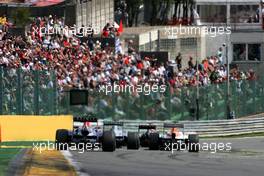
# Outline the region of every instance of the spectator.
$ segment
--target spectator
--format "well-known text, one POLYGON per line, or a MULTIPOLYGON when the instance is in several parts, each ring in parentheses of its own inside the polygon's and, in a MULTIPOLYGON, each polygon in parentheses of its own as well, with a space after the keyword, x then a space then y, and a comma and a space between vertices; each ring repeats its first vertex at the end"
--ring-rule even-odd
MULTIPOLYGON (((113 84, 126 85, 133 85, 144 84, 148 85, 159 84, 171 84, 172 90, 187 86, 194 86, 198 85, 205 86, 212 83, 221 83, 225 81, 227 76, 225 66, 219 62, 222 53, 217 56, 212 56, 204 59, 200 64, 196 64, 199 70, 198 74, 192 57, 189 58, 187 69, 182 67, 182 56, 180 52, 175 60, 178 70, 173 69, 174 66, 172 62, 164 63, 159 64, 156 58, 140 58, 133 46, 133 41, 128 41, 128 50, 126 53, 120 52, 114 55, 114 50, 107 47, 103 47, 99 41, 93 42, 91 39, 86 42, 82 42, 74 35, 60 34, 40 35, 36 29, 47 25, 54 26, 65 27, 63 19, 52 16, 47 18, 43 17, 36 18, 30 26, 30 30, 25 38, 18 36, 13 36, 7 37, 3 31, 0 31, 0 36, 2 40, 0 42, 0 65, 11 69, 21 68, 25 71, 39 70, 48 71, 55 70, 60 89, 70 88, 72 87, 81 88, 98 89, 100 85, 109 85, 113 84)), ((234 80, 245 79, 252 80, 256 79, 255 73, 251 70, 242 74, 238 69, 232 72, 230 77, 234 80)), ((104 29, 110 36, 115 34, 115 29, 108 23, 104 29)), ((219 48, 219 52, 223 51, 219 48)))
POLYGON ((223 64, 223 51, 222 47, 220 47, 217 54, 218 58, 219 58, 220 64, 223 64))
POLYGON ((194 69, 195 66, 193 62, 193 58, 191 57, 190 56, 188 63, 189 70, 190 69, 194 69))
POLYGON ((175 60, 175 61, 177 65, 178 71, 180 72, 182 68, 182 57, 181 53, 178 53, 178 55, 175 60))

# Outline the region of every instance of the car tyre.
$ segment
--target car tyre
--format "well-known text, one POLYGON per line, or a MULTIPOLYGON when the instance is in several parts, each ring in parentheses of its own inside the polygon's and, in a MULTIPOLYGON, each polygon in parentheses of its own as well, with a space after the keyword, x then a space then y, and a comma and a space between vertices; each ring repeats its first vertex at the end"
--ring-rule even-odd
POLYGON ((140 146, 139 136, 137 132, 128 132, 127 143, 127 149, 130 150, 138 150, 140 146))
POLYGON ((159 133, 150 133, 149 136, 149 150, 159 150, 159 133))
POLYGON ((199 152, 199 135, 197 134, 190 134, 188 138, 189 143, 188 144, 189 152, 199 152))
POLYGON ((102 150, 106 152, 111 152, 115 151, 116 147, 116 139, 115 135, 113 131, 106 131, 103 133, 102 144, 102 150))
POLYGON ((68 150, 69 136, 68 130, 64 129, 58 129, 56 132, 56 140, 55 142, 57 151, 58 150, 68 150))

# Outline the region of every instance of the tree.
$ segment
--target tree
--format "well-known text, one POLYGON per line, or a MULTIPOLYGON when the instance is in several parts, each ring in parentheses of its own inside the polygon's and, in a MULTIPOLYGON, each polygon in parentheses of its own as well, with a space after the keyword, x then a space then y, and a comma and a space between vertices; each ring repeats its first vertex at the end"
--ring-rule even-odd
POLYGON ((195 5, 195 0, 126 0, 125 1, 127 5, 128 21, 130 27, 139 25, 138 24, 138 16, 140 12, 140 6, 143 5, 143 1, 145 2, 145 10, 147 9, 151 15, 150 21, 149 21, 152 26, 157 25, 168 24, 169 16, 170 10, 171 12, 171 8, 174 4, 173 20, 177 20, 175 21, 177 22, 172 24, 182 24, 187 25, 191 23, 192 21, 194 5, 195 5))
POLYGON ((151 12, 151 22, 150 20, 151 25, 155 25, 156 24, 158 11, 161 9, 159 9, 161 6, 161 2, 162 4, 161 0, 151 0, 152 11, 151 12))
POLYGON ((162 14, 162 22, 165 23, 168 21, 168 15, 170 11, 170 8, 173 2, 173 0, 165 0, 163 1, 165 6, 164 5, 164 10, 162 14))
POLYGON ((132 27, 135 23, 136 27, 138 22, 138 17, 140 10, 140 6, 143 5, 143 0, 127 0, 125 1, 127 5, 128 19, 129 27, 132 27))
POLYGON ((193 11, 195 3, 195 0, 174 0, 174 7, 175 5, 174 12, 174 16, 173 16, 178 22, 182 17, 183 21, 183 24, 186 25, 191 23, 193 19, 192 20, 193 16, 193 11), (181 13, 182 10, 182 15, 181 13))
POLYGON ((180 10, 180 6, 181 0, 174 0, 174 13, 173 17, 176 19, 178 19, 178 10, 180 10))
POLYGON ((14 21, 15 26, 19 27, 23 27, 22 28, 26 26, 27 25, 29 21, 30 13, 28 8, 18 7, 20 8, 18 8, 12 12, 11 16, 14 21))

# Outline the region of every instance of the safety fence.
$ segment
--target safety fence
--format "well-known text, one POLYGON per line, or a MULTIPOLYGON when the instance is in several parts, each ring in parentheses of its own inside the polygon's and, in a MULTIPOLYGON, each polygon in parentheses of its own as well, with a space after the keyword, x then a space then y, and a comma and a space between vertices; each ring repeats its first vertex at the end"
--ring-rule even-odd
POLYGON ((184 120, 209 120, 226 119, 231 116, 238 118, 260 113, 264 112, 264 83, 262 78, 257 80, 248 81, 250 80, 231 81, 229 98, 227 98, 227 83, 214 84, 197 88, 195 87, 184 87, 171 90, 168 85, 165 93, 156 93, 152 92, 148 95, 140 94, 136 95, 128 93, 111 93, 107 95, 104 93, 100 93, 97 91, 89 91, 88 103, 88 107, 80 106, 69 106, 69 93, 65 92, 61 93, 59 102, 60 106, 60 113, 64 112, 68 112, 75 115, 81 115, 88 112, 88 111, 93 112, 100 118, 105 119, 111 119, 118 120, 122 119, 137 120, 171 120, 175 121, 184 120), (231 112, 229 115, 227 110, 228 104, 231 112))
POLYGON ((53 115, 57 114, 57 89, 56 85, 57 85, 56 77, 54 72, 37 71, 27 71, 20 69, 6 69, 0 66, 0 115, 53 115))
POLYGON ((92 112, 99 118, 103 119, 122 120, 170 120, 174 121, 187 120, 212 120, 227 119, 230 115, 227 110, 228 105, 230 105, 230 110, 235 118, 258 114, 264 112, 264 79, 261 77, 256 80, 245 80, 231 81, 229 98, 227 98, 227 82, 207 85, 208 86, 172 88, 167 84, 164 94, 159 91, 155 92, 149 91, 148 95, 144 93, 136 94, 127 92, 125 93, 108 93, 92 90, 88 90, 88 105, 84 106, 70 106, 70 96, 69 91, 62 91, 57 85, 56 77, 54 72, 38 71, 25 71, 21 69, 5 69, 0 66, 0 115, 47 115, 70 114, 77 116, 85 115, 85 113, 92 112))

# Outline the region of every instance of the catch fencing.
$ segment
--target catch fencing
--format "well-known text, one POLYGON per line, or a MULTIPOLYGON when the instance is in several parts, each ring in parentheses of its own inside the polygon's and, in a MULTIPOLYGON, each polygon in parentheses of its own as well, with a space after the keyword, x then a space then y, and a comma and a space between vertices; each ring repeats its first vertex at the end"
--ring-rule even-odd
POLYGON ((20 69, 6 69, 0 66, 0 115, 54 115, 58 114, 57 109, 57 95, 56 78, 54 72, 36 71, 27 71, 20 69))
POLYGON ((231 115, 227 113, 228 102, 230 102, 230 109, 235 118, 248 116, 264 112, 264 79, 261 77, 256 80, 242 80, 230 82, 230 95, 227 99, 227 86, 226 82, 217 84, 213 84, 205 86, 195 87, 170 88, 167 84, 165 93, 157 92, 149 92, 149 96, 142 93, 138 94, 128 93, 106 93, 93 90, 88 90, 88 105, 84 106, 70 106, 70 95, 68 91, 62 91, 57 84, 56 76, 54 72, 38 71, 27 71, 20 69, 6 69, 0 66, 0 115, 48 115, 71 114, 77 116, 81 116, 89 112, 93 112, 97 118, 115 120, 169 120, 173 121, 214 120, 221 120, 226 119, 231 115))
POLYGON ((89 112, 94 112, 98 118, 116 120, 121 120, 125 119, 130 120, 170 120, 174 121, 187 120, 217 120, 228 119, 231 114, 233 118, 238 118, 258 114, 264 112, 264 80, 260 78, 256 80, 249 80, 231 81, 230 86, 230 95, 227 99, 227 84, 225 83, 209 85, 197 88, 195 87, 185 87, 173 89, 173 91, 168 85, 165 93, 157 93, 151 92, 150 95, 144 95, 143 93, 136 95, 128 93, 111 93, 107 95, 101 92, 89 90, 88 102, 88 106, 69 106, 69 92, 65 92, 61 93, 59 102, 60 106, 60 112, 68 112, 77 116, 89 112), (229 100, 230 108, 230 115, 227 110, 229 100))

